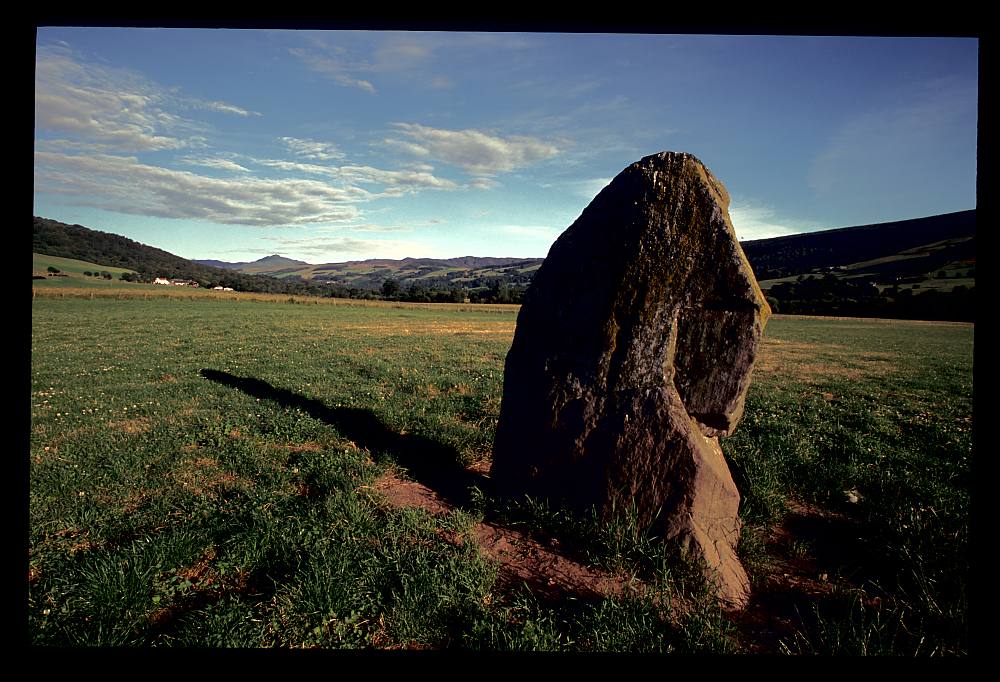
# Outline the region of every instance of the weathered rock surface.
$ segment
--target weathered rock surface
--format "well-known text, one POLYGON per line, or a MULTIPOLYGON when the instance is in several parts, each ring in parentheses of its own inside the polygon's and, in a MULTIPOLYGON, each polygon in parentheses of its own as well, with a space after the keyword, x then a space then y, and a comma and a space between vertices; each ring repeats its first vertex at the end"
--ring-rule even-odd
POLYGON ((596 508, 605 519, 632 507, 641 523, 653 525, 666 538, 703 558, 723 600, 742 607, 748 594, 748 579, 734 552, 739 532, 739 495, 719 446, 718 436, 730 435, 738 424, 769 309, 736 237, 728 215, 729 193, 701 162, 689 154, 664 152, 644 158, 622 171, 555 242, 526 294, 505 366, 504 388, 491 474, 499 492, 510 495, 532 494, 581 510, 596 508))

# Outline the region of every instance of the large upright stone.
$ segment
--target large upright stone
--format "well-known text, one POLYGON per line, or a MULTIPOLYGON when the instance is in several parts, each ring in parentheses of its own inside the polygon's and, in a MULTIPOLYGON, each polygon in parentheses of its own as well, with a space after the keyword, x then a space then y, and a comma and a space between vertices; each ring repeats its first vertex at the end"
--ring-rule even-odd
POLYGON ((664 151, 634 163, 619 174, 556 241, 525 295, 512 346, 506 358, 503 396, 491 474, 499 492, 509 495, 533 494, 583 511, 594 507, 605 519, 633 508, 640 523, 653 525, 668 539, 703 558, 723 600, 742 607, 748 595, 748 578, 734 552, 739 532, 739 495, 718 443, 718 436, 731 434, 740 418, 763 328, 770 311, 739 244, 728 215, 729 196, 724 187, 693 155, 664 151))

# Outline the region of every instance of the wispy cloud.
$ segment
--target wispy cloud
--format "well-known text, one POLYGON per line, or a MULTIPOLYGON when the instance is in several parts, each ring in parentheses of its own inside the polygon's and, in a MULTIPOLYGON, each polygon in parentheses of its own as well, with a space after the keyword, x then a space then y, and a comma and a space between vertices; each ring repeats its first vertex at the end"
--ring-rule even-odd
POLYGON ((978 86, 976 82, 954 78, 940 78, 913 86, 905 92, 896 93, 891 103, 875 108, 846 121, 832 136, 827 144, 814 160, 808 176, 809 184, 819 197, 826 197, 861 190, 871 193, 891 184, 891 176, 899 171, 933 181, 944 158, 956 154, 965 154, 967 149, 975 147, 978 86))
POLYGON ((376 94, 376 88, 370 81, 350 76, 351 71, 357 68, 339 59, 319 54, 304 48, 290 48, 289 53, 298 58, 312 70, 327 76, 340 85, 358 88, 371 94, 376 94))
POLYGON ((243 173, 250 173, 249 169, 235 162, 228 159, 205 157, 189 157, 179 159, 182 163, 221 170, 238 172, 243 173))
POLYGON ((343 159, 346 155, 337 148, 333 143, 321 142, 313 140, 290 137, 286 137, 279 138, 291 152, 300 157, 312 160, 326 161, 343 159))
POLYGON ((305 179, 217 178, 143 164, 133 157, 106 155, 69 155, 46 152, 35 152, 35 182, 37 191, 74 196, 77 203, 128 214, 174 218, 198 219, 220 224, 272 227, 306 224, 325 224, 356 220, 360 217, 357 193, 348 188, 333 187, 328 183, 305 179))
POLYGON ((301 46, 291 47, 288 51, 310 69, 326 76, 339 85, 358 88, 375 95, 378 91, 372 80, 403 75, 411 85, 437 90, 451 88, 455 85, 451 67, 470 59, 476 51, 489 51, 494 59, 498 50, 521 50, 532 43, 522 37, 499 33, 478 33, 464 34, 448 32, 387 31, 367 33, 341 32, 335 38, 323 33, 304 33, 301 46))
POLYGON ((350 165, 336 166, 304 163, 274 159, 254 159, 254 164, 286 171, 325 176, 352 185, 379 185, 383 188, 379 194, 357 188, 355 193, 364 195, 369 199, 381 196, 398 196, 407 193, 425 189, 449 190, 459 188, 453 181, 438 177, 426 171, 408 170, 387 170, 361 165, 350 165))
POLYGON ((518 135, 503 137, 472 129, 452 130, 434 128, 414 123, 394 123, 393 125, 407 140, 388 138, 386 142, 416 156, 433 159, 459 167, 474 175, 492 175, 517 169, 554 156, 560 151, 556 144, 537 138, 518 135))
POLYGON ((35 75, 35 133, 64 140, 69 148, 84 145, 107 152, 145 152, 203 146, 207 126, 184 118, 172 111, 187 108, 201 108, 246 116, 253 113, 222 101, 208 102, 180 96, 132 71, 87 61, 64 44, 41 45, 36 52, 35 75))
POLYGON ((208 101, 189 98, 185 98, 180 101, 192 108, 208 110, 222 113, 238 115, 242 117, 257 116, 263 116, 260 112, 251 111, 226 102, 218 101, 208 101))
POLYGON ((467 188, 478 190, 490 190, 501 186, 501 183, 489 177, 475 177, 467 183, 467 188))

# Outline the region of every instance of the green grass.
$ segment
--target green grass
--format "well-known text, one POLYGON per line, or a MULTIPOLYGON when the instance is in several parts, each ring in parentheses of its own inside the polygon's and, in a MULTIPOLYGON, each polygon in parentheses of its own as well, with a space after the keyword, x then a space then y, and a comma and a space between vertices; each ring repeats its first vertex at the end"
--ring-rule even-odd
MULTIPOLYGON (((513 307, 304 305, 233 298, 37 297, 33 300, 30 468, 29 634, 35 645, 385 648, 732 653, 747 650, 746 637, 700 588, 696 572, 626 521, 608 528, 534 503, 506 506, 482 496, 444 516, 388 506, 373 485, 388 466, 420 479, 430 470, 488 460, 499 409, 504 358, 516 323, 513 307), (554 534, 577 549, 587 563, 647 581, 650 592, 630 596, 552 601, 499 580, 497 567, 472 544, 448 541, 485 515, 536 534, 554 534)), ((971 325, 773 318, 740 430, 723 444, 743 493, 743 559, 758 585, 775 560, 765 530, 787 518, 789 500, 838 513, 864 540, 850 556, 825 556, 823 541, 800 537, 796 555, 821 562, 838 590, 822 601, 799 604, 793 631, 782 636, 777 652, 963 654, 967 649, 968 478, 971 454, 971 325), (845 489, 861 493, 857 504, 844 501, 845 489)))
POLYGON ((840 514, 841 531, 858 536, 858 543, 827 562, 840 579, 845 593, 827 605, 810 605, 795 640, 796 650, 830 653, 961 653, 967 648, 969 496, 972 447, 972 326, 784 318, 773 321, 768 337, 809 351, 798 357, 788 354, 782 369, 761 377, 747 399, 747 417, 736 434, 725 442, 744 495, 741 513, 750 527, 742 539, 748 546, 761 545, 754 537, 785 514, 785 502, 791 497, 840 514), (892 630, 892 645, 867 641, 885 629, 892 630), (848 501, 847 490, 861 495, 857 502, 848 501), (865 606, 878 596, 879 608, 865 606), (844 632, 831 640, 833 630, 844 632))
POLYGON ((100 265, 80 260, 42 254, 33 253, 33 262, 32 273, 37 274, 47 274, 47 267, 54 267, 71 277, 89 279, 83 274, 88 271, 95 273, 104 272, 109 272, 117 279, 120 274, 127 272, 135 272, 132 270, 100 265))

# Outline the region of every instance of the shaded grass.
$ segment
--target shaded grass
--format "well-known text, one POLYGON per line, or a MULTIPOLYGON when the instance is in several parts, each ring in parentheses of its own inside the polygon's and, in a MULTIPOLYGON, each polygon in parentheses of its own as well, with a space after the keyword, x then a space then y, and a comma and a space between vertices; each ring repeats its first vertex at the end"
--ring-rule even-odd
MULTIPOLYGON (((503 507, 466 480, 451 492, 460 509, 443 517, 386 507, 370 487, 387 465, 434 486, 436 473, 488 458, 499 409, 503 361, 513 333, 513 311, 434 305, 289 305, 283 301, 246 303, 211 297, 192 299, 36 298, 33 304, 29 540, 29 632, 39 645, 231 646, 732 652, 737 645, 733 627, 700 586, 697 573, 627 519, 611 525, 574 517, 532 501, 503 507), (556 536, 588 564, 647 582, 650 593, 554 602, 498 584, 496 569, 471 545, 447 540, 486 513, 537 535, 556 536)), ((963 653, 967 648, 968 479, 971 454, 971 326, 792 319, 774 318, 740 430, 722 443, 743 495, 741 553, 753 578, 771 564, 765 531, 788 517, 788 500, 801 500, 842 515, 863 538, 849 555, 803 539, 797 552, 820 563, 839 587, 834 599, 800 605, 796 634, 783 640, 781 650, 795 652, 963 653), (845 501, 848 490, 859 492, 861 502, 845 501)))
POLYGON ((793 371, 759 376, 747 399, 746 420, 734 436, 723 443, 743 495, 741 515, 749 526, 741 537, 741 554, 750 566, 766 564, 763 537, 769 527, 785 517, 788 498, 804 501, 837 515, 820 546, 803 550, 838 581, 842 595, 825 603, 805 605, 800 614, 801 627, 788 650, 822 653, 957 654, 967 650, 969 516, 972 445, 972 326, 922 326, 901 334, 909 326, 837 321, 794 322, 782 319, 768 333, 787 341, 841 345, 851 352, 824 360, 840 369, 870 352, 889 358, 889 367, 847 380, 838 372, 817 372, 805 382, 793 371))

